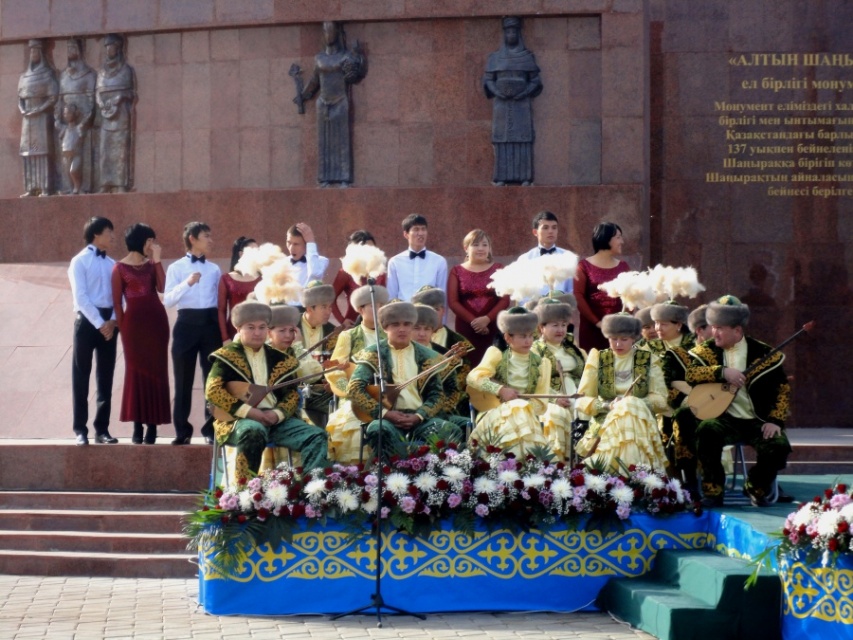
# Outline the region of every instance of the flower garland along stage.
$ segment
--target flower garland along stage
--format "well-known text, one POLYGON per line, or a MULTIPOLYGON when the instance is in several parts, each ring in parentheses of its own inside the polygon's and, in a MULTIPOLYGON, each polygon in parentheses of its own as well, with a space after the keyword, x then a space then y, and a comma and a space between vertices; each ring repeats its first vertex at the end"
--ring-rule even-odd
POLYGON ((380 508, 376 472, 356 466, 335 465, 305 474, 284 464, 240 484, 234 491, 208 493, 204 507, 188 516, 186 531, 200 551, 200 598, 208 613, 280 614, 341 612, 361 605, 375 586, 375 536, 367 534, 378 507, 388 524, 383 539, 383 591, 388 602, 419 612, 463 610, 591 610, 597 593, 611 576, 638 576, 649 570, 656 551, 663 548, 705 548, 708 543, 708 514, 694 515, 689 497, 677 482, 642 467, 631 467, 621 476, 529 457, 523 462, 490 446, 483 452, 455 449, 440 442, 384 465, 385 482, 380 508))
POLYGON ((839 484, 801 506, 787 517, 783 529, 776 537, 780 540, 778 544, 771 544, 756 560, 756 571, 772 557, 776 559, 784 591, 784 600, 782 626, 783 639, 814 638, 853 639, 853 550, 851 546, 851 528, 853 524, 853 491, 843 484, 839 484))

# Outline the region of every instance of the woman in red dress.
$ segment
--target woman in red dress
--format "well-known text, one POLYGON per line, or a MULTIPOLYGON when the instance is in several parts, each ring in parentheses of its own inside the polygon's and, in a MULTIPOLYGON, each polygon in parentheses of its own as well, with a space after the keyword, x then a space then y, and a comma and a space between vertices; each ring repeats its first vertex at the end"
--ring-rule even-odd
POLYGON ((463 246, 467 259, 461 264, 453 267, 448 276, 447 295, 448 305, 455 315, 455 330, 469 340, 474 347, 474 351, 468 356, 471 362, 481 362, 487 348, 491 345, 497 331, 496 320, 498 313, 509 306, 509 296, 498 296, 494 290, 488 287, 492 274, 504 266, 493 261, 490 238, 482 229, 475 229, 467 234, 463 240, 463 246))
MULTIPOLYGON (((347 329, 353 327, 358 321, 360 317, 357 311, 355 311, 350 303, 350 296, 356 289, 366 284, 366 279, 362 278, 356 283, 352 276, 340 268, 332 284, 335 295, 335 302, 332 307, 332 313, 337 321, 347 329), (342 313, 336 301, 343 292, 346 303, 346 310, 342 313)), ((369 231, 359 230, 352 233, 348 238, 348 244, 366 244, 375 247, 375 239, 369 231)), ((376 278, 376 285, 386 286, 387 274, 382 274, 376 278)))
POLYGON ((125 358, 125 374, 120 416, 120 420, 133 422, 132 443, 137 444, 155 444, 158 425, 170 423, 170 399, 168 377, 168 348, 170 333, 166 311, 158 295, 164 290, 165 274, 160 261, 161 250, 153 230, 147 225, 140 223, 127 228, 125 239, 129 254, 114 265, 111 280, 115 314, 125 358), (143 439, 143 424, 148 426, 143 439))
POLYGON ((237 332, 230 320, 230 312, 236 305, 246 300, 248 295, 252 292, 260 280, 260 276, 248 276, 234 270, 246 247, 257 247, 257 242, 252 238, 241 236, 232 244, 232 254, 229 273, 222 275, 219 282, 218 299, 218 311, 220 331, 223 343, 231 342, 237 332))
POLYGON ((602 284, 613 280, 621 273, 630 271, 629 265, 617 257, 622 255, 624 241, 621 228, 617 224, 610 222, 602 222, 594 228, 592 240, 594 255, 579 262, 574 281, 574 291, 580 316, 578 341, 580 348, 588 351, 593 348, 601 350, 609 347, 609 343, 600 330, 602 318, 607 315, 617 313, 622 310, 622 302, 617 298, 612 298, 598 288, 602 284))

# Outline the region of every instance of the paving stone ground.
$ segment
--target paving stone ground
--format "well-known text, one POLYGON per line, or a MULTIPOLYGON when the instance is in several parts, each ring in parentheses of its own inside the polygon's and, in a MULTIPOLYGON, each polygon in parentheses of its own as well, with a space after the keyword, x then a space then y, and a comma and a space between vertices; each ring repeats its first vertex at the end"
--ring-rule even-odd
POLYGON ((207 615, 197 603, 198 580, 176 580, 91 578, 0 575, 0 640, 48 638, 52 640, 125 639, 234 639, 271 640, 275 639, 370 640, 405 638, 483 638, 501 640, 518 638, 628 640, 654 637, 615 621, 607 613, 457 613, 428 615, 426 621, 406 616, 383 616, 383 628, 377 628, 375 614, 352 616, 335 621, 323 616, 261 617, 207 615))

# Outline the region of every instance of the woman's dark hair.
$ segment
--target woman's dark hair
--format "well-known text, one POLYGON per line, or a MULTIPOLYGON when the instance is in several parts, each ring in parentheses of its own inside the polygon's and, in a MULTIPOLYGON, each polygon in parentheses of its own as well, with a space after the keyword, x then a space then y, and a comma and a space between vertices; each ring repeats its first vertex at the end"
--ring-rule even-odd
POLYGON ((142 223, 137 223, 127 228, 125 235, 125 241, 128 251, 135 252, 143 254, 146 241, 150 238, 156 238, 155 232, 149 225, 142 223))
POLYGON ((357 230, 348 236, 347 240, 349 244, 365 244, 368 242, 373 242, 375 245, 375 238, 369 231, 365 230, 357 230))
POLYGON ((615 235, 622 232, 621 227, 615 223, 611 222, 604 222, 597 224, 593 231, 592 240, 593 252, 596 253, 603 250, 608 250, 610 247, 610 242, 615 235))
POLYGON ((241 236, 235 240, 232 246, 232 250, 230 266, 230 271, 234 271, 237 263, 238 262, 245 247, 251 244, 256 244, 256 240, 252 238, 244 236, 241 236))
POLYGON ((89 219, 84 225, 84 238, 87 244, 91 244, 96 236, 100 235, 107 229, 114 229, 112 222, 107 218, 95 216, 89 219))

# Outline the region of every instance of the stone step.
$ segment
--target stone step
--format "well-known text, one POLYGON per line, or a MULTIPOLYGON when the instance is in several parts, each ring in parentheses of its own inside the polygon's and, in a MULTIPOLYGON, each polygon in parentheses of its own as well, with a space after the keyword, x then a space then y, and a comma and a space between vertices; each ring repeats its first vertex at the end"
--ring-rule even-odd
POLYGON ((0 530, 41 532, 48 531, 67 531, 90 532, 179 534, 181 530, 181 519, 184 513, 180 511, 112 511, 37 509, 0 509, 0 530))
POLYGON ((184 446, 157 445, 153 446, 113 445, 94 445, 78 447, 69 439, 68 444, 55 441, 31 442, 4 441, 0 446, 0 487, 6 490, 55 491, 189 492, 196 492, 208 488, 213 447, 203 444, 184 446))
POLYGON ((133 533, 63 531, 39 531, 0 530, 0 550, 37 551, 43 552, 52 551, 128 554, 187 554, 188 539, 179 534, 133 533))
POLYGON ((35 491, 0 491, 0 510, 9 509, 26 509, 35 505, 43 509, 125 511, 189 511, 195 509, 200 498, 200 493, 174 492, 170 493, 110 492, 55 491, 48 492, 35 491))
POLYGON ((104 553, 86 552, 11 550, 0 550, 0 565, 4 574, 21 575, 81 576, 94 576, 124 578, 191 578, 197 575, 196 555, 189 553, 154 554, 138 553, 104 553))
MULTIPOLYGON (((780 476, 789 475, 830 475, 835 474, 840 477, 853 475, 853 462, 825 461, 793 461, 789 459, 786 468, 778 473, 780 476)), ((747 468, 751 467, 748 459, 747 464, 747 468)))

